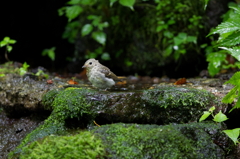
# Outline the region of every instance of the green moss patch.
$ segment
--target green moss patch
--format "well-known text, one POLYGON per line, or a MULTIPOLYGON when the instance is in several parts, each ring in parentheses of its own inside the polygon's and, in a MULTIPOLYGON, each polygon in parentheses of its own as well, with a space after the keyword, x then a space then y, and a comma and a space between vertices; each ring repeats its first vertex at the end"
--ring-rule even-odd
POLYGON ((33 142, 25 147, 24 147, 20 156, 20 159, 74 159, 90 159, 101 158, 105 155, 105 151, 101 140, 97 138, 91 133, 87 131, 83 131, 75 135, 65 136, 57 136, 51 135, 41 140, 33 142))
POLYGON ((161 86, 156 89, 146 90, 143 92, 142 99, 152 111, 153 113, 152 115, 162 120, 164 124, 173 123, 186 123, 190 121, 198 121, 203 111, 214 105, 217 106, 219 102, 215 96, 209 92, 208 92, 204 90, 192 89, 194 88, 175 87, 161 86))
POLYGON ((110 158, 119 159, 140 159, 153 158, 186 159, 192 158, 196 159, 205 158, 211 159, 214 158, 223 158, 224 154, 223 150, 212 142, 212 138, 213 138, 222 134, 221 132, 219 135, 220 125, 212 124, 213 123, 206 124, 200 123, 172 125, 163 126, 151 125, 125 124, 118 124, 106 125, 96 129, 93 131, 101 137, 106 147, 106 150, 110 158), (207 134, 211 131, 211 135, 207 134))

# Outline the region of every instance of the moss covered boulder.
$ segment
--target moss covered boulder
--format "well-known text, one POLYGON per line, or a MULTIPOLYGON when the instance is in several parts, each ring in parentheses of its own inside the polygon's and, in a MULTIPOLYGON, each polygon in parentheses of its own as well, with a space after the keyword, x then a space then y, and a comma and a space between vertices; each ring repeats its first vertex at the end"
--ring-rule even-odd
POLYGON ((187 159, 191 158, 196 159, 200 159, 205 158, 212 159, 219 158, 217 159, 225 158, 224 145, 226 151, 228 146, 227 141, 219 146, 213 142, 221 138, 226 137, 221 131, 221 125, 213 123, 197 123, 161 126, 155 125, 147 125, 129 124, 120 123, 116 124, 106 125, 95 128, 89 131, 78 132, 73 135, 63 136, 56 136, 52 135, 32 143, 23 147, 20 158, 44 158, 53 159, 68 158, 76 159, 83 158, 103 158, 126 159, 165 158, 178 159, 180 158, 187 159))
POLYGON ((128 92, 101 92, 94 90, 83 88, 76 88, 70 87, 65 89, 61 88, 52 90, 45 94, 43 100, 44 108, 52 111, 51 115, 45 120, 43 125, 41 125, 29 134, 24 139, 14 152, 15 153, 21 152, 21 149, 29 143, 52 134, 61 135, 66 134, 67 130, 71 129, 71 125, 75 123, 74 127, 86 128, 88 124, 93 124, 94 120, 101 125, 111 122, 111 123, 122 122, 145 124, 158 124, 181 123, 193 121, 197 121, 202 114, 203 111, 213 104, 217 102, 214 96, 208 92, 195 89, 190 89, 175 87, 162 87, 155 89, 142 91, 128 92))
POLYGON ((71 88, 50 91, 43 97, 43 103, 46 109, 54 110, 52 114, 57 119, 80 118, 87 115, 91 120, 97 118, 98 122, 102 123, 103 121, 108 123, 117 122, 124 122, 128 123, 131 122, 147 124, 158 124, 181 123, 185 123, 191 121, 197 121, 201 115, 203 111, 214 105, 217 107, 218 102, 215 96, 207 91, 190 88, 162 86, 155 89, 141 91, 119 92, 99 92, 99 91, 82 88, 71 88))

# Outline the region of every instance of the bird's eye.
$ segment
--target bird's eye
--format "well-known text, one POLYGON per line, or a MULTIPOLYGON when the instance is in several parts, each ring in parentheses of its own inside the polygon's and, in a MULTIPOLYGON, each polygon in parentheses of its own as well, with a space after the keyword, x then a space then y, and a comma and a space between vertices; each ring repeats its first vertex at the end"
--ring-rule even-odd
POLYGON ((89 62, 90 66, 92 63, 93 62, 89 62))

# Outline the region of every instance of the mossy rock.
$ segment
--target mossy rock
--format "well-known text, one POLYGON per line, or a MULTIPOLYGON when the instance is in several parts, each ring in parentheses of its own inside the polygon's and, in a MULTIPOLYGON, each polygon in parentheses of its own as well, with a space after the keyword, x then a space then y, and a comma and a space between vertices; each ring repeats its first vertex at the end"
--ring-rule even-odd
POLYGON ((149 124, 159 124, 180 123, 185 123, 191 121, 197 121, 202 114, 203 111, 214 105, 217 107, 218 102, 215 96, 207 91, 190 88, 162 86, 155 89, 141 91, 125 92, 107 92, 78 88, 69 88, 60 90, 53 90, 49 92, 44 96, 43 101, 46 109, 52 109, 55 114, 60 118, 64 119, 77 117, 79 118, 87 113, 92 121, 96 116, 101 123, 102 118, 110 123, 115 122, 131 122, 149 124))
POLYGON ((86 128, 88 124, 92 124, 94 120, 100 125, 105 124, 109 122, 113 123, 120 122, 146 124, 158 124, 181 123, 186 123, 190 121, 197 121, 207 107, 211 105, 217 101, 214 96, 208 92, 195 89, 191 89, 175 87, 163 87, 150 90, 131 92, 101 92, 94 90, 83 88, 75 88, 71 87, 65 89, 61 88, 50 91, 45 95, 42 102, 45 106, 45 109, 52 110, 51 114, 44 122, 44 124, 39 127, 26 136, 26 137, 17 148, 14 153, 18 153, 21 152, 21 148, 27 144, 36 140, 52 134, 65 134, 68 129, 70 124, 72 124, 74 119, 77 124, 76 127, 86 128), (101 123, 103 119, 107 119, 106 123, 101 123))
POLYGON ((142 99, 148 108, 152 110, 152 115, 157 119, 161 119, 163 124, 176 123, 186 123, 190 121, 198 121, 204 110, 209 110, 207 109, 214 105, 217 107, 220 103, 216 97, 212 94, 204 90, 194 89, 195 88, 177 87, 160 86, 156 89, 146 90, 143 92, 142 99))
POLYGON ((220 136, 226 136, 221 132, 221 128, 220 124, 208 123, 207 124, 203 123, 183 124, 175 125, 157 126, 159 125, 149 125, 127 124, 120 123, 118 124, 105 125, 95 129, 94 132, 99 135, 102 139, 106 147, 106 150, 110 158, 119 159, 137 159, 156 158, 179 159, 179 158, 186 159, 203 159, 207 158, 209 159, 224 158, 224 152, 222 148, 217 145, 213 143, 213 140, 220 136))
POLYGON ((68 158, 76 159, 83 158, 103 158, 126 159, 140 159, 153 158, 190 159, 188 158, 196 159, 209 158, 207 159, 224 158, 224 152, 222 148, 214 143, 213 140, 215 140, 220 136, 225 136, 225 134, 221 132, 221 124, 209 123, 197 123, 161 126, 155 125, 150 125, 128 124, 119 123, 117 124, 105 125, 100 127, 96 127, 89 131, 85 131, 77 132, 73 135, 61 136, 57 136, 51 135, 27 145, 23 148, 19 159, 32 158, 53 159, 68 158))

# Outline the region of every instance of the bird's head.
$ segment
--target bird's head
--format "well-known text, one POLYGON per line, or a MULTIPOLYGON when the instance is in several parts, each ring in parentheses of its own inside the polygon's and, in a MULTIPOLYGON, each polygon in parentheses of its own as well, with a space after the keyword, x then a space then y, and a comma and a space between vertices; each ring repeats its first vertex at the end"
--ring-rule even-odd
POLYGON ((89 59, 89 61, 88 59, 82 67, 83 68, 91 69, 92 68, 95 66, 97 66, 99 64, 98 60, 93 59, 89 59))

